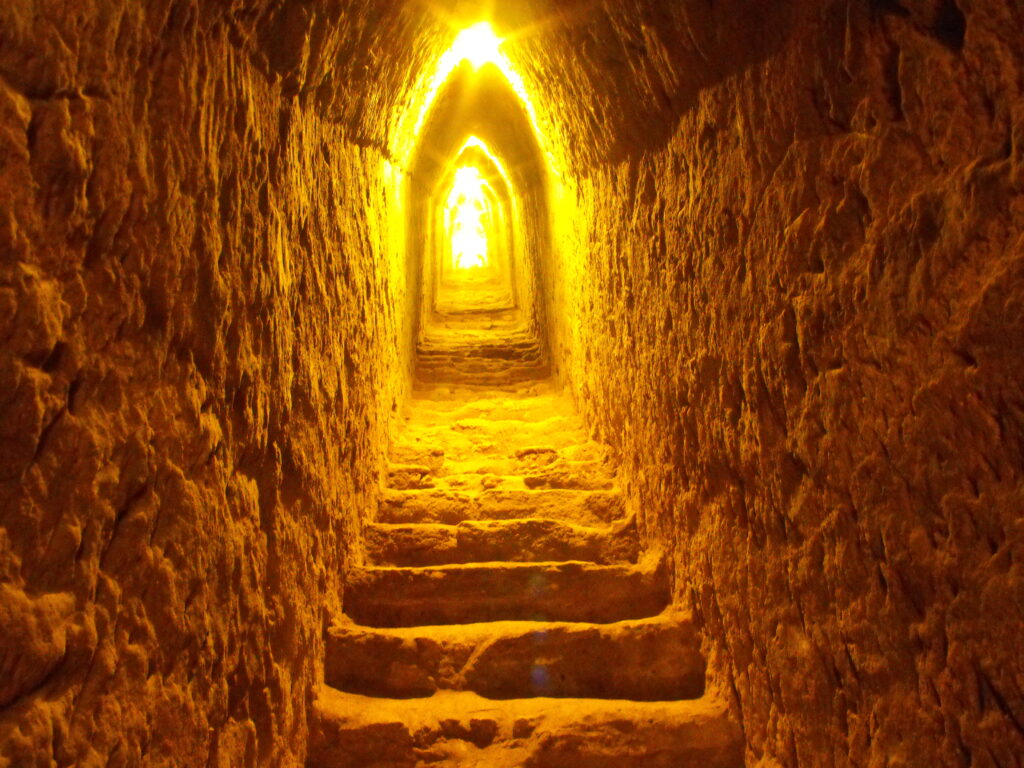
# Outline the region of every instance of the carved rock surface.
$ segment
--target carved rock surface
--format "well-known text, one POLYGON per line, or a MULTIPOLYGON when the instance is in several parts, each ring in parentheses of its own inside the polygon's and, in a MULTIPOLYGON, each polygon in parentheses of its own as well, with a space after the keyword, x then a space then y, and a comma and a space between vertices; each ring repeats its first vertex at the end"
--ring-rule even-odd
MULTIPOLYGON (((742 722, 749 765, 1016 765, 1023 753, 1024 349, 1024 10, 1016 0, 605 0, 493 3, 497 29, 529 31, 503 46, 528 87, 558 188, 549 195, 552 247, 535 254, 550 345, 513 352, 503 365, 528 384, 548 369, 571 390, 587 427, 618 456, 617 506, 573 523, 587 529, 634 517, 641 543, 668 552, 673 600, 703 628, 710 692, 725 695, 742 722)), ((415 279, 402 257, 399 125, 454 33, 426 4, 352 0, 2 0, 0 17, 0 765, 299 766, 306 759, 307 714, 323 676, 325 615, 341 611, 346 567, 364 563, 359 534, 377 513, 389 431, 414 374, 415 279)), ((502 483, 529 467, 538 491, 564 492, 565 462, 603 462, 585 442, 541 445, 513 425, 524 402, 510 406, 505 432, 490 440, 470 418, 445 457, 427 439, 395 449, 406 493, 485 493, 502 509, 502 483)), ((491 726, 458 727, 469 760, 491 726)), ((553 740, 547 766, 573 761, 570 740, 553 740)), ((479 508, 460 502, 438 512, 453 526, 479 508)), ((403 749, 408 733, 394 722, 380 733, 403 749)), ((450 6, 473 17, 480 5, 469 0, 450 6)), ((526 190, 530 211, 543 193, 526 190)))
POLYGON ((1024 754, 1024 659, 1019 650, 1024 617, 1024 312, 1024 7, 999 0, 912 0, 896 2, 725 2, 607 4, 586 21, 529 44, 517 63, 551 87, 542 101, 566 140, 563 168, 589 167, 589 174, 564 173, 578 217, 563 213, 557 252, 554 366, 573 389, 585 418, 620 455, 620 486, 635 509, 642 543, 672 542, 676 598, 706 624, 711 685, 729 693, 744 722, 750 765, 1017 765, 1024 754))
MULTIPOLYGON (((49 0, 0 2, 0 765, 248 766, 301 764, 305 753, 306 709, 322 667, 322 612, 341 597, 341 575, 356 546, 359 518, 371 512, 393 402, 405 386, 401 313, 381 310, 404 292, 404 266, 387 249, 388 233, 358 199, 386 197, 385 158, 332 104, 347 104, 351 118, 374 41, 396 31, 396 13, 371 19, 376 3, 49 0)), ((397 95, 421 53, 399 53, 373 71, 397 95)), ((405 34, 418 27, 431 50, 429 23, 406 19, 405 34)))

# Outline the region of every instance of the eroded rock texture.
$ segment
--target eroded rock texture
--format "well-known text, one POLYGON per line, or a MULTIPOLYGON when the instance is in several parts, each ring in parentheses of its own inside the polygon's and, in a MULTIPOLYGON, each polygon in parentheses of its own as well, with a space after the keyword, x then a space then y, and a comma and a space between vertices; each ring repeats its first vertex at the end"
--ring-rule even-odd
POLYGON ((562 279, 564 374, 604 438, 617 445, 649 542, 661 542, 673 552, 679 596, 703 617, 712 663, 743 717, 751 762, 792 765, 1016 765, 1024 751, 1024 672, 1019 651, 1024 605, 1022 558, 1024 215, 1024 13, 1016 3, 943 1, 720 4, 605 3, 606 12, 532 51, 567 76, 546 80, 569 112, 567 130, 597 138, 572 145, 573 163, 589 172, 569 175, 584 223, 565 236, 562 279))
MULTIPOLYGON (((1004 0, 531 1, 494 7, 501 30, 528 30, 508 48, 531 93, 550 162, 553 248, 536 248, 554 367, 603 441, 614 444, 645 545, 670 555, 678 600, 703 634, 712 688, 731 696, 753 765, 1016 765, 1024 752, 1022 510, 1024 338, 1024 9, 1004 0)), ((324 617, 339 613, 345 567, 361 561, 359 533, 376 500, 388 422, 412 372, 415 271, 395 239, 398 126, 452 33, 423 3, 368 0, 3 0, 0 11, 0 765, 299 765, 306 757, 307 710, 322 674, 324 617)), ((473 18, 478 2, 455 2, 451 12, 473 18)))
MULTIPOLYGON (((388 92, 356 94, 382 30, 402 35, 401 22, 370 9, 370 3, 19 1, 0 4, 0 729, 0 765, 297 765, 305 751, 306 708, 322 657, 322 615, 340 597, 339 580, 356 538, 361 510, 370 508, 386 421, 401 390, 402 268, 386 250, 383 156, 361 133, 360 113, 388 92)), ((372 77, 399 81, 412 63, 399 52, 372 77)))

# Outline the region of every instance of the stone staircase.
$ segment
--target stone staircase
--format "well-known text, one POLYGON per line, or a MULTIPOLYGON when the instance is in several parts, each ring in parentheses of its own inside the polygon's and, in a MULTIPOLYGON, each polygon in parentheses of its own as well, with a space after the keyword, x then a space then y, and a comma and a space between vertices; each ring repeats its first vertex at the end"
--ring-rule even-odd
POLYGON ((690 617, 672 610, 667 575, 654 556, 641 556, 634 522, 626 517, 606 451, 589 440, 569 401, 544 382, 540 366, 527 378, 528 359, 500 340, 460 334, 446 351, 442 335, 424 346, 431 356, 421 360, 419 388, 392 459, 377 520, 365 532, 368 565, 349 571, 343 613, 326 634, 325 680, 314 707, 308 765, 317 768, 394 768, 407 766, 667 767, 734 768, 743 764, 743 743, 722 702, 704 695, 704 662, 690 617))
POLYGON ((551 372, 542 345, 519 318, 518 313, 493 313, 482 328, 478 316, 454 314, 440 316, 421 336, 417 346, 416 376, 419 383, 431 385, 452 384, 462 388, 499 388, 547 379, 551 372))

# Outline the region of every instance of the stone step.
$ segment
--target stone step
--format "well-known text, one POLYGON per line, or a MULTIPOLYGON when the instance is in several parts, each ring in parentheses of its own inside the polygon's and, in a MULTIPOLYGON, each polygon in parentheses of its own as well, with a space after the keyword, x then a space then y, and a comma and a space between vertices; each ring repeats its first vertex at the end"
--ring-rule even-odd
POLYGON ((472 382, 450 381, 432 381, 414 378, 412 384, 412 392, 417 399, 435 399, 439 401, 483 395, 518 397, 529 395, 538 395, 551 389, 551 378, 531 379, 526 381, 476 384, 472 382))
POLYGON ((557 457, 549 461, 552 453, 534 454, 534 461, 530 462, 520 457, 520 463, 523 483, 529 489, 568 489, 591 490, 609 490, 614 486, 615 476, 603 462, 566 460, 557 457))
POLYGON ((416 353, 420 359, 467 359, 477 357, 501 359, 521 359, 525 357, 538 357, 542 354, 542 350, 535 340, 524 338, 520 339, 507 339, 500 343, 479 343, 456 346, 444 344, 427 344, 421 343, 417 348, 416 353))
POLYGON ((502 475, 526 475, 559 472, 564 468, 570 468, 577 474, 582 473, 614 481, 615 472, 608 460, 606 451, 591 443, 569 444, 558 449, 546 446, 520 449, 501 455, 489 455, 458 459, 445 456, 443 450, 436 454, 428 454, 426 458, 431 473, 437 477, 483 473, 502 475))
POLYGON ((437 374, 448 372, 473 373, 530 371, 543 370, 548 367, 546 359, 541 350, 535 347, 520 348, 508 347, 498 348, 478 347, 480 348, 457 350, 424 350, 416 354, 416 370, 427 371, 437 374))
POLYGON ((495 398, 498 402, 488 405, 481 403, 475 398, 460 401, 454 398, 445 398, 444 400, 416 399, 410 402, 410 410, 415 413, 416 419, 415 423, 427 426, 439 426, 452 423, 466 418, 483 420, 512 421, 535 423, 548 421, 553 418, 562 418, 564 423, 572 423, 575 430, 583 426, 576 415, 566 411, 565 403, 552 402, 543 395, 525 395, 520 398, 495 398))
POLYGON ((611 490, 614 486, 614 476, 609 473, 607 468, 596 462, 578 462, 558 461, 548 465, 530 467, 522 462, 485 462, 462 467, 465 471, 435 471, 427 464, 389 464, 384 485, 393 490, 411 490, 440 489, 476 491, 498 488, 509 490, 541 489, 590 490, 611 490))
POLYGON ((311 768, 393 768, 432 764, 485 766, 492 768, 677 768, 688 765, 703 768, 742 768, 745 758, 741 731, 729 718, 725 704, 711 697, 681 702, 635 702, 610 700, 537 698, 493 701, 469 692, 441 691, 426 699, 370 698, 320 686, 310 722, 310 743, 307 765, 311 768))
POLYGON ((424 335, 428 336, 436 334, 456 333, 494 333, 496 328, 506 332, 526 331, 530 326, 524 319, 521 311, 516 309, 504 309, 502 310, 487 310, 474 313, 456 313, 434 312, 425 324, 424 335))
POLYGON ((476 354, 487 355, 492 354, 500 356, 509 353, 513 354, 525 351, 543 351, 543 346, 535 337, 527 333, 506 333, 483 335, 474 335, 465 332, 444 336, 434 336, 422 339, 417 343, 416 350, 417 355, 436 355, 469 356, 476 354))
POLYGON ((429 696, 439 689, 468 690, 496 700, 540 696, 662 701, 697 698, 704 694, 705 666, 696 632, 688 616, 668 613, 651 618, 607 624, 530 622, 526 621, 391 629, 375 629, 349 624, 336 624, 329 629, 326 639, 325 681, 331 686, 352 693, 399 698, 429 696))
POLYGON ((388 490, 381 495, 378 510, 378 521, 386 523, 411 523, 416 522, 454 524, 469 520, 532 518, 560 520, 581 525, 603 525, 625 517, 622 496, 617 490, 587 491, 564 489, 457 491, 438 489, 388 490))
POLYGON ((467 367, 471 365, 479 365, 483 367, 500 371, 518 367, 532 367, 543 361, 544 356, 539 349, 515 349, 489 350, 483 349, 478 352, 462 354, 456 354, 448 352, 425 352, 417 354, 416 364, 423 368, 439 368, 447 366, 460 367, 467 367))
POLYGON ((342 606, 345 614, 358 624, 376 627, 395 627, 438 624, 459 624, 505 620, 531 620, 605 623, 656 615, 666 607, 670 597, 665 569, 648 565, 602 565, 580 562, 551 563, 481 563, 423 567, 357 567, 350 570, 342 606))
POLYGON ((494 366, 472 363, 461 365, 443 365, 433 366, 418 364, 416 368, 416 374, 419 379, 425 381, 449 381, 483 383, 481 382, 510 383, 529 381, 547 377, 547 367, 539 365, 516 365, 494 366))
POLYGON ((416 361, 418 370, 428 370, 436 372, 447 370, 466 372, 500 372, 520 370, 532 370, 543 366, 543 361, 537 358, 494 359, 482 356, 471 356, 464 358, 455 358, 448 356, 434 358, 419 356, 416 361))
POLYGON ((569 446, 559 450, 547 447, 517 450, 507 455, 445 461, 445 450, 437 448, 419 449, 397 445, 392 447, 387 472, 389 478, 409 474, 424 474, 439 478, 470 474, 531 475, 570 472, 576 475, 585 475, 606 480, 614 480, 615 473, 603 455, 598 451, 589 452, 586 445, 569 446))
POLYGON ((478 354, 461 356, 445 354, 421 355, 417 356, 417 367, 421 369, 439 370, 449 368, 467 371, 499 371, 534 368, 543 361, 539 352, 514 354, 507 351, 503 354, 478 354))
POLYGON ((451 445, 449 440, 442 449, 434 440, 407 437, 394 443, 389 450, 390 463, 397 466, 425 467, 427 473, 440 477, 459 474, 486 473, 503 475, 532 473, 543 468, 547 471, 555 469, 558 462, 568 462, 585 470, 592 470, 608 477, 614 477, 614 472, 609 463, 607 451, 590 442, 572 442, 573 438, 583 440, 582 432, 566 433, 562 446, 557 447, 532 445, 526 439, 527 447, 519 448, 497 441, 484 444, 489 451, 467 454, 472 447, 482 442, 473 443, 474 436, 459 438, 459 445, 451 445))
POLYGON ((446 367, 436 370, 428 370, 417 367, 416 372, 417 381, 425 384, 444 383, 452 383, 468 386, 498 386, 546 379, 549 374, 548 368, 544 366, 511 368, 500 371, 482 371, 478 372, 462 371, 450 367, 446 367))
MULTIPOLYGON (((561 415, 552 415, 543 420, 504 419, 472 417, 439 419, 435 422, 422 420, 408 424, 399 444, 410 446, 419 444, 425 447, 444 446, 445 451, 477 449, 480 455, 499 453, 510 456, 519 451, 532 448, 558 450, 586 442, 587 437, 576 420, 561 415)), ((475 454, 469 453, 465 458, 472 458, 475 454)))
POLYGON ((429 385, 443 383, 456 384, 462 386, 498 386, 513 385, 533 381, 541 381, 547 377, 546 371, 538 368, 526 368, 502 371, 464 371, 446 367, 438 371, 416 368, 416 379, 417 383, 429 385))
POLYGON ((497 346, 517 342, 527 342, 536 345, 541 342, 528 326, 521 324, 508 324, 487 328, 474 327, 465 317, 450 327, 422 334, 418 341, 418 345, 433 347, 461 347, 475 345, 484 345, 497 346))
POLYGON ((420 341, 416 348, 416 354, 423 356, 457 356, 466 357, 476 355, 488 355, 501 356, 526 352, 542 351, 543 347, 532 336, 521 334, 496 336, 474 337, 466 335, 450 338, 432 338, 420 341))
POLYGON ((536 334, 531 329, 529 324, 510 316, 503 319, 490 318, 488 323, 482 322, 480 317, 473 318, 464 313, 459 313, 449 318, 443 324, 429 323, 425 325, 420 337, 420 341, 429 343, 479 341, 494 343, 507 338, 524 338, 537 339, 536 334))
POLYGON ((413 398, 409 403, 410 412, 414 413, 417 422, 444 419, 449 420, 470 417, 493 419, 544 420, 556 415, 571 418, 578 426, 580 422, 566 398, 552 394, 549 389, 537 394, 523 394, 517 397, 489 397, 481 395, 464 399, 447 397, 443 399, 413 398))
POLYGON ((433 524, 369 524, 364 533, 368 557, 373 564, 396 566, 425 566, 497 561, 534 562, 575 560, 606 564, 636 562, 639 546, 634 520, 626 520, 604 527, 580 526, 553 520, 535 519, 514 519, 505 521, 464 521, 455 525, 433 524))
POLYGON ((432 363, 419 360, 416 366, 417 375, 439 378, 447 376, 478 379, 488 377, 505 377, 511 379, 518 377, 528 377, 544 374, 547 369, 546 364, 527 362, 505 362, 498 364, 493 364, 485 361, 475 360, 460 362, 447 361, 432 363))
POLYGON ((527 353, 539 353, 543 349, 536 339, 528 336, 519 335, 517 336, 506 336, 499 339, 488 339, 434 340, 422 341, 417 345, 416 354, 424 356, 459 357, 463 358, 474 357, 491 357, 502 358, 527 353))
POLYGON ((529 354, 523 353, 513 354, 506 351, 504 355, 492 354, 454 355, 449 354, 419 355, 417 359, 417 366, 421 368, 439 369, 449 367, 470 370, 489 370, 500 371, 521 368, 535 368, 540 360, 539 354, 529 354))

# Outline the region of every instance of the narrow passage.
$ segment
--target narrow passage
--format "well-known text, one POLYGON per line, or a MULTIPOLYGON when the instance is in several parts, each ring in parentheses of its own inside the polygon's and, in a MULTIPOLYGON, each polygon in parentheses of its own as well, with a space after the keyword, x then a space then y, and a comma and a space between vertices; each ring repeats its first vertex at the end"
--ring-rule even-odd
POLYGON ((553 386, 542 346, 510 313, 452 315, 427 329, 419 343, 416 391, 408 407, 404 429, 390 451, 391 461, 377 521, 366 532, 369 565, 351 570, 345 592, 345 615, 328 631, 325 681, 316 708, 310 766, 645 766, 742 766, 743 744, 722 703, 704 695, 705 664, 690 617, 671 610, 668 579, 656 556, 642 554, 633 518, 627 516, 607 450, 590 440, 570 400, 553 386))

